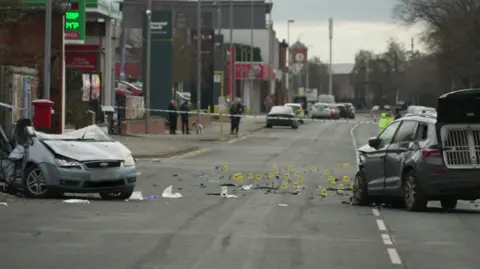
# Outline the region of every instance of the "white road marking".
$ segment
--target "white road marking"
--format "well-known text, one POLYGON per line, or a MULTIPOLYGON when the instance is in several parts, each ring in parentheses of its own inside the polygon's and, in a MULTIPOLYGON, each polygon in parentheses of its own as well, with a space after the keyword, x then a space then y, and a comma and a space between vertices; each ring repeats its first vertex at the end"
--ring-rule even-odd
POLYGON ((384 221, 380 219, 377 219, 376 222, 379 230, 382 231, 387 231, 384 221))
POLYGON ((392 245, 393 243, 389 235, 390 234, 381 234, 382 239, 385 245, 392 245))
POLYGON ((390 259, 393 265, 394 264, 398 264, 396 265, 402 264, 402 262, 396 249, 394 248, 388 248, 387 251, 389 255, 390 259))
POLYGON ((359 153, 357 147, 357 145, 354 133, 355 129, 360 125, 360 123, 356 123, 350 130, 350 135, 352 140, 352 144, 356 155, 356 160, 358 166, 359 162, 359 153))
POLYGON ((375 208, 373 209, 372 210, 373 215, 378 217, 379 215, 380 217, 380 213, 378 209, 375 208))
POLYGON ((230 144, 234 143, 238 141, 243 140, 247 138, 248 138, 248 136, 244 136, 242 137, 230 140, 227 142, 230 144))
POLYGON ((171 157, 168 159, 183 159, 183 158, 195 156, 209 151, 212 149, 206 148, 203 149, 197 150, 195 151, 180 155, 171 157))

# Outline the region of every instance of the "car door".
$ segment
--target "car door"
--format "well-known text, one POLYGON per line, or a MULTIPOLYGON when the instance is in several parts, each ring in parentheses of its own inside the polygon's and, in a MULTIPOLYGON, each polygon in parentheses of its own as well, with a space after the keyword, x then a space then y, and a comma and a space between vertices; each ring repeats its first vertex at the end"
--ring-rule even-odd
POLYGON ((418 124, 418 122, 413 120, 403 120, 401 125, 397 131, 392 141, 387 150, 387 153, 385 159, 385 166, 384 173, 385 171, 384 185, 385 191, 390 192, 395 192, 401 188, 401 179, 402 167, 409 150, 410 145, 415 139, 415 135, 418 124))
POLYGON ((364 166, 368 182, 368 190, 372 192, 383 191, 384 187, 385 173, 384 174, 385 161, 385 157, 389 146, 401 122, 397 121, 392 123, 388 126, 384 130, 378 137, 379 142, 376 148, 370 152, 366 153, 366 162, 364 166))

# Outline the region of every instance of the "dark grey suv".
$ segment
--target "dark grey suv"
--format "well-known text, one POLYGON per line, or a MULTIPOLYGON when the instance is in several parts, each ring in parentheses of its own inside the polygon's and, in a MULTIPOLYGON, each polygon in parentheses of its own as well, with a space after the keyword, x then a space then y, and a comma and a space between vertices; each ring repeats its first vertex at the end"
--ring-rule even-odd
POLYGON ((432 115, 413 115, 393 121, 379 136, 369 139, 368 144, 359 149, 359 170, 355 176, 352 203, 358 205, 366 205, 378 201, 386 201, 397 206, 405 206, 407 210, 416 211, 424 210, 429 200, 439 200, 443 208, 450 209, 455 208, 458 200, 474 200, 480 198, 480 90, 475 89, 452 92, 440 97, 436 117, 432 115))

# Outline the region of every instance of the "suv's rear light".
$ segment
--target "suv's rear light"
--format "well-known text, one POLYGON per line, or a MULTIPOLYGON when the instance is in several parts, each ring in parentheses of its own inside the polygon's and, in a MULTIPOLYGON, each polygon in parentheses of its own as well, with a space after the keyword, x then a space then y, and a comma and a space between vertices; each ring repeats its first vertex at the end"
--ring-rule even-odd
POLYGON ((438 158, 442 155, 440 155, 441 151, 438 149, 425 149, 423 150, 422 151, 422 159, 437 158, 438 158))

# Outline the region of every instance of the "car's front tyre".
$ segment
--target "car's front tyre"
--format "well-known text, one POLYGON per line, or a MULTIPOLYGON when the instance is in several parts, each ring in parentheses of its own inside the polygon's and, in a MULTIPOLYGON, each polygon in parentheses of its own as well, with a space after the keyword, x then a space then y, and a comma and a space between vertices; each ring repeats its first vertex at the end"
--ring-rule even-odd
POLYGON ((131 189, 127 189, 123 191, 111 192, 100 192, 99 194, 102 199, 109 200, 124 200, 129 199, 132 194, 134 190, 133 188, 131 189))
POLYGON ((43 171, 36 165, 29 165, 26 170, 22 182, 24 190, 25 195, 30 198, 46 198, 52 195, 52 192, 48 188, 44 175, 43 171))
POLYGON ((407 173, 404 184, 404 196, 405 206, 406 210, 411 211, 421 211, 425 209, 428 201, 426 196, 420 186, 417 178, 414 171, 411 171, 407 173))
POLYGON ((361 170, 356 173, 354 180, 354 187, 352 193, 352 203, 353 205, 362 206, 370 205, 372 202, 370 197, 368 194, 367 182, 366 177, 366 173, 362 170, 361 170))

